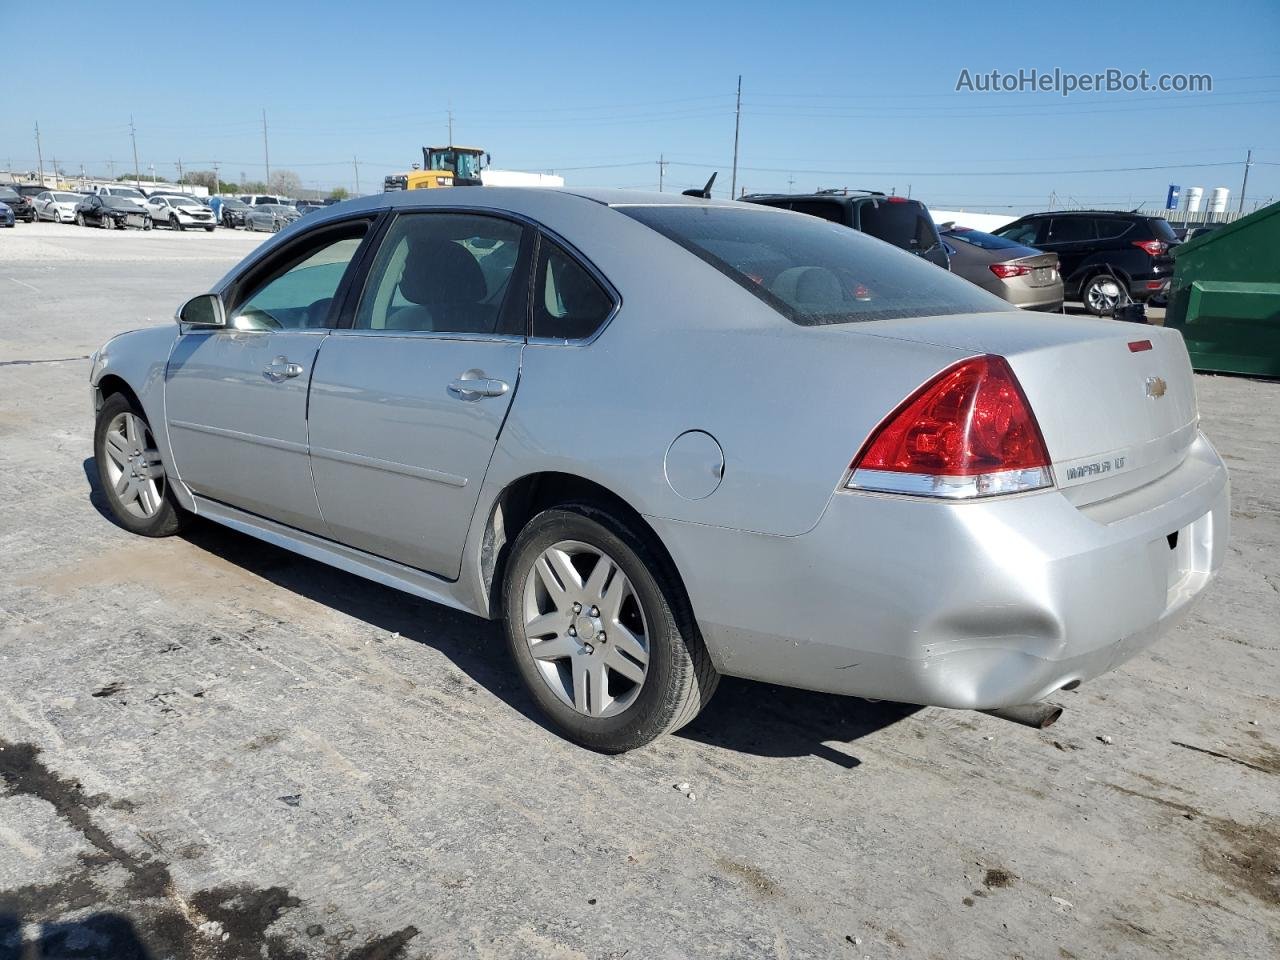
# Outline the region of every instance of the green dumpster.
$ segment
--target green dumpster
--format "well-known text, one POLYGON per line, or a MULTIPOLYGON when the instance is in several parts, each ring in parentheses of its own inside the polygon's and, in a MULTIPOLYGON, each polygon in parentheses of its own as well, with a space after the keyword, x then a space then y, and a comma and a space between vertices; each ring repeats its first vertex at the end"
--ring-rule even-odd
POLYGON ((1182 331, 1194 369, 1280 378, 1280 203, 1275 204, 1174 248, 1175 274, 1170 290, 1165 325, 1182 331))

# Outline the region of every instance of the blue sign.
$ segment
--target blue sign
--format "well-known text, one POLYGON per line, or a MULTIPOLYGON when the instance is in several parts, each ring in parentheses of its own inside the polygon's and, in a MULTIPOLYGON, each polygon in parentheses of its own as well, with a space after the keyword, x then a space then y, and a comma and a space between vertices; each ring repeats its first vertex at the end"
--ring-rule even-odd
POLYGON ((1168 189, 1168 193, 1166 203, 1166 210, 1177 210, 1179 207, 1181 186, 1171 184, 1168 189))

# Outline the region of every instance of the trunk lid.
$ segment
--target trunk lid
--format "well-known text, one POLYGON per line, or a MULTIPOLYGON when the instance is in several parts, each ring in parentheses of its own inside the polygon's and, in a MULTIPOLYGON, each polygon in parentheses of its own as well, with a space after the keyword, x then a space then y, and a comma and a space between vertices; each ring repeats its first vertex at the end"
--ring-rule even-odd
POLYGON ((1119 495, 1161 477, 1182 463, 1199 430, 1192 369, 1181 336, 1175 331, 1142 325, 1028 312, 999 313, 885 321, 860 325, 860 333, 958 348, 974 355, 990 353, 1005 356, 1018 378, 1044 435, 1058 488, 1075 504, 1083 505, 1119 495))

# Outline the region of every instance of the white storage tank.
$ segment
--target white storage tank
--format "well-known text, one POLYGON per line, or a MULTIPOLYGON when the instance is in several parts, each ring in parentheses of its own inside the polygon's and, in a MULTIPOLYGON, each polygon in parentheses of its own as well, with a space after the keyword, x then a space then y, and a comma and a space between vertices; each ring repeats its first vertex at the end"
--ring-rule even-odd
POLYGON ((1186 210, 1189 212, 1199 212, 1201 208, 1201 204, 1203 196, 1203 188, 1198 186, 1187 187, 1185 194, 1186 200, 1186 210))
POLYGON ((1217 187, 1212 191, 1208 207, 1209 212, 1214 213, 1223 213, 1227 210, 1227 206, 1229 194, 1229 189, 1225 187, 1217 187))

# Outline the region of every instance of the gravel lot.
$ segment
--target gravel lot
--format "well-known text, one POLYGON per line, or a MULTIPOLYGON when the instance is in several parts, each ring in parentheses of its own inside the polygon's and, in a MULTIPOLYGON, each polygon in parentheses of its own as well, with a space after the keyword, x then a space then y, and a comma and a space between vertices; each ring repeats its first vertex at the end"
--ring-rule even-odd
POLYGON ((1121 670, 1059 697, 1068 709, 1057 726, 1040 733, 981 715, 846 699, 728 680, 695 725, 631 756, 603 758, 571 746, 540 725, 506 661, 497 626, 408 597, 208 525, 171 541, 140 541, 110 523, 93 482, 86 355, 114 332, 168 319, 184 296, 204 289, 263 238, 232 234, 119 233, 41 224, 0 232, 0 557, 0 957, 274 958, 900 958, 1275 957, 1280 954, 1280 451, 1280 383, 1197 377, 1205 426, 1234 470, 1234 538, 1225 572, 1193 616, 1164 643, 1121 670))

